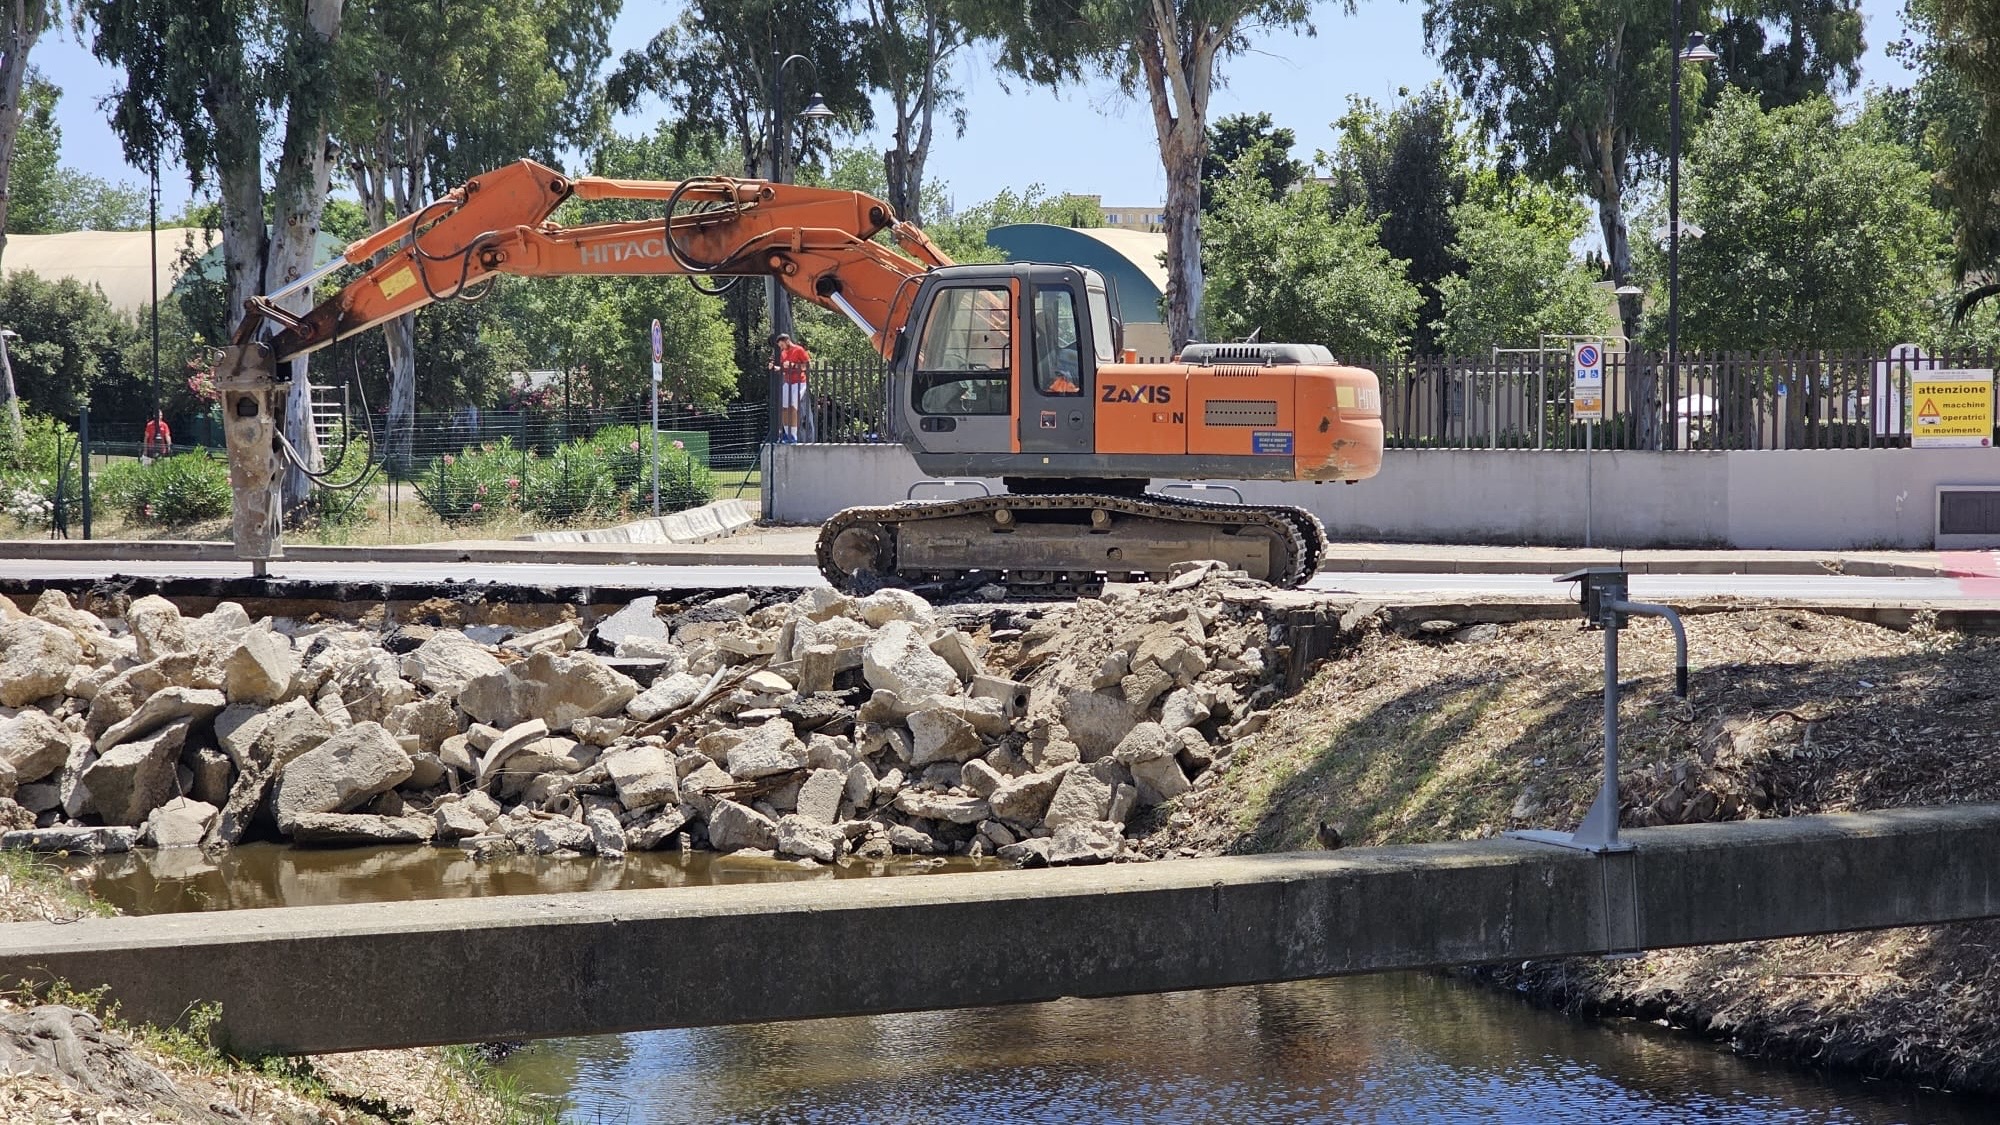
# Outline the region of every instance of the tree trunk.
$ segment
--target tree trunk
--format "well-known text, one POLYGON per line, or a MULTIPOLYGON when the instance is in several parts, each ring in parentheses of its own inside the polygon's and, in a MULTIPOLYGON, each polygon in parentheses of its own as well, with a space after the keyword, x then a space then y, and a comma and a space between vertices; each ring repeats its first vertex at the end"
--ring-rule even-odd
MULTIPOLYGON (((0 45, 0 121, 0 255, 4 255, 11 189, 11 167, 21 120, 21 93, 31 50, 42 29, 43 0, 9 0, 8 17, 11 21, 4 43, 0 45)), ((5 395, 11 452, 18 457, 24 441, 18 394, 10 364, 0 365, 0 393, 5 395)))
POLYGON ((383 323, 383 328, 390 369, 386 457, 388 464, 406 472, 411 464, 415 405, 415 313, 407 313, 383 323))
POLYGON ((218 171, 221 238, 227 284, 226 323, 231 336, 243 319, 247 300, 262 291, 261 279, 267 232, 264 222, 264 195, 259 162, 254 159, 242 163, 223 166, 218 171))
POLYGON ((1164 153, 1167 172, 1167 195, 1165 210, 1169 273, 1167 298, 1169 329, 1175 352, 1200 335, 1205 279, 1201 264, 1201 212, 1199 187, 1202 156, 1189 157, 1185 151, 1178 154, 1164 153))
MULTIPOLYGON (((272 291, 304 275, 311 270, 318 242, 322 210, 329 185, 328 134, 328 102, 323 89, 330 76, 331 47, 341 19, 343 0, 306 0, 307 31, 298 83, 291 92, 273 196, 274 229, 264 281, 272 291)), ((315 470, 322 468, 313 420, 307 359, 301 356, 293 362, 293 384, 286 403, 285 433, 303 460, 315 470)), ((312 480, 296 466, 286 473, 283 504, 288 512, 296 511, 311 498, 312 480)), ((283 303, 289 310, 302 313, 311 309, 315 296, 308 288, 291 295, 283 303)))
POLYGON ((1151 0, 1133 40, 1151 105, 1167 183, 1166 207, 1169 333, 1175 352, 1199 334, 1205 279, 1200 258, 1200 176, 1207 150, 1206 115, 1216 51, 1233 31, 1233 23, 1205 23, 1193 29, 1186 43, 1172 0, 1151 0))
POLYGON ((920 225, 921 192, 924 170, 934 133, 935 112, 940 93, 940 71, 956 48, 956 32, 946 27, 946 16, 935 1, 923 4, 923 71, 911 90, 911 75, 897 69, 908 53, 897 49, 909 35, 893 4, 870 2, 868 8, 882 52, 888 87, 896 119, 891 144, 883 155, 890 206, 901 219, 920 225))

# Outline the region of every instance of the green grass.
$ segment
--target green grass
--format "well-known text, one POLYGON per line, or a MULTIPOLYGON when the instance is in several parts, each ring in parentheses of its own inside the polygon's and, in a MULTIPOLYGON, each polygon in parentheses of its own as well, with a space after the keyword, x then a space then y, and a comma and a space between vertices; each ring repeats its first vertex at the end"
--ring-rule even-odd
POLYGON ((117 912, 111 905, 94 898, 70 882, 61 869, 36 853, 15 849, 0 850, 0 874, 12 887, 47 898, 70 916, 91 915, 102 917, 114 916, 117 912))
POLYGON ((549 1104, 550 1098, 525 1091, 515 1076, 501 1073, 477 1047, 466 1045, 444 1047, 441 1053, 448 1067, 470 1087, 480 1091, 498 1105, 501 1115, 497 1125, 553 1125, 560 1120, 560 1106, 549 1104))

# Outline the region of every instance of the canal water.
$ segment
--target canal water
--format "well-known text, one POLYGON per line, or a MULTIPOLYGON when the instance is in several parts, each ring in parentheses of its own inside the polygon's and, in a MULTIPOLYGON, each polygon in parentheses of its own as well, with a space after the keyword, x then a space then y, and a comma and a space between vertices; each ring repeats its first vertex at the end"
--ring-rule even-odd
MULTIPOLYGON (((1530 1007, 1512 997, 1437 976, 1408 974, 1048 1004, 591 1037, 531 1044, 507 1057, 500 1069, 525 1091, 545 1096, 578 1125, 659 1125, 663 1123, 1038 1123, 1429 1122, 1803 1123, 2000 1122, 2000 1106, 1891 1084, 1823 1076, 1740 1057, 1716 1045, 1635 1021, 1577 1021, 1530 1007)), ((481 863, 449 850, 397 848, 317 851, 259 845, 238 848, 215 864, 188 853, 142 853, 79 863, 77 874, 98 895, 133 913, 687 885, 777 879, 950 873, 973 864, 911 861, 833 871, 691 853, 636 853, 622 864, 523 857, 481 863)), ((1006 934, 967 934, 966 973, 1007 955, 1006 934)), ((783 988, 787 967, 779 950, 760 962, 773 988, 783 988)))

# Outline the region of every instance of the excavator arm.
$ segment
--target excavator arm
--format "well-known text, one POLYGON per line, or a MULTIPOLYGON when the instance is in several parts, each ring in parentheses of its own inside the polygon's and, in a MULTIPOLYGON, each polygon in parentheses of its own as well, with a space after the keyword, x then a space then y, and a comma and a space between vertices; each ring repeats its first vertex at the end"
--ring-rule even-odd
POLYGON ((253 298, 214 374, 224 411, 232 483, 236 551, 261 575, 269 559, 281 557, 279 488, 287 459, 297 460, 280 426, 289 381, 279 365, 439 300, 473 297, 495 274, 548 277, 575 275, 772 277, 798 297, 846 314, 887 357, 915 302, 918 278, 951 261, 918 228, 897 219, 886 203, 861 193, 714 176, 671 182, 572 177, 524 159, 478 177, 404 219, 348 246, 337 260, 267 296, 253 298), (550 218, 569 199, 655 201, 662 205, 659 219, 563 227, 550 218), (285 309, 280 301, 347 266, 365 270, 303 316, 285 309), (886 231, 902 253, 873 240, 886 231))
POLYGON ((301 356, 433 302, 476 293, 491 276, 652 275, 699 277, 771 276, 800 298, 840 311, 861 328, 886 357, 910 308, 914 278, 951 261, 918 228, 897 219, 885 203, 863 193, 718 177, 667 182, 571 177, 524 159, 476 178, 410 216, 352 244, 333 263, 271 295, 252 300, 236 335, 239 346, 259 338, 267 322, 280 326, 268 345, 278 361, 301 356), (569 199, 659 201, 665 213, 660 219, 562 227, 549 217, 569 199), (280 308, 279 299, 345 266, 364 266, 366 271, 302 317, 280 308), (904 253, 873 240, 886 231, 904 253))

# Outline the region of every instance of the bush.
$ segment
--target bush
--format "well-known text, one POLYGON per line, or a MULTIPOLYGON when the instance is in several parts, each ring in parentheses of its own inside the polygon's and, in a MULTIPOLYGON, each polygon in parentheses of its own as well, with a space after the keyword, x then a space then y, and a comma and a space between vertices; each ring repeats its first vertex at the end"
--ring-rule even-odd
MULTIPOLYGON (((650 511, 652 475, 646 456, 651 434, 634 426, 614 426, 601 430, 587 442, 601 457, 621 499, 635 511, 650 511)), ((686 450, 670 439, 662 439, 658 452, 662 511, 677 511, 707 503, 713 497, 713 478, 705 467, 698 465, 686 450)))
POLYGON ((611 515, 621 511, 622 503, 610 469, 600 451, 586 442, 578 441, 561 446, 546 458, 532 459, 527 466, 525 505, 536 514, 553 521, 565 521, 589 515, 611 515))
POLYGON ((514 448, 510 440, 503 440, 457 454, 447 454, 432 460, 412 482, 422 504, 447 523, 481 523, 520 506, 523 489, 531 487, 527 480, 534 458, 514 448))
MULTIPOLYGON (((563 522, 589 517, 618 517, 626 511, 650 511, 651 470, 646 452, 650 436, 634 426, 615 426, 600 431, 593 437, 566 443, 544 458, 514 448, 509 440, 433 460, 413 481, 422 504, 449 523, 479 523, 511 511, 527 511, 545 520, 563 522)), ((685 451, 663 440, 659 453, 662 511, 679 510, 709 502, 714 492, 713 477, 685 451)))
POLYGON ((118 460, 93 473, 92 480, 93 504, 103 510, 130 510, 132 497, 139 487, 147 467, 136 460, 118 460))
POLYGON ((23 441, 19 449, 8 451, 14 459, 8 470, 0 473, 0 508, 24 527, 50 528, 55 524, 56 500, 60 489, 66 516, 71 521, 81 520, 80 448, 75 433, 66 424, 47 416, 28 414, 23 417, 23 441))
POLYGON ((189 453, 160 459, 141 468, 126 502, 129 516, 136 521, 168 526, 176 526, 229 516, 231 508, 232 495, 226 461, 199 453, 189 453))

